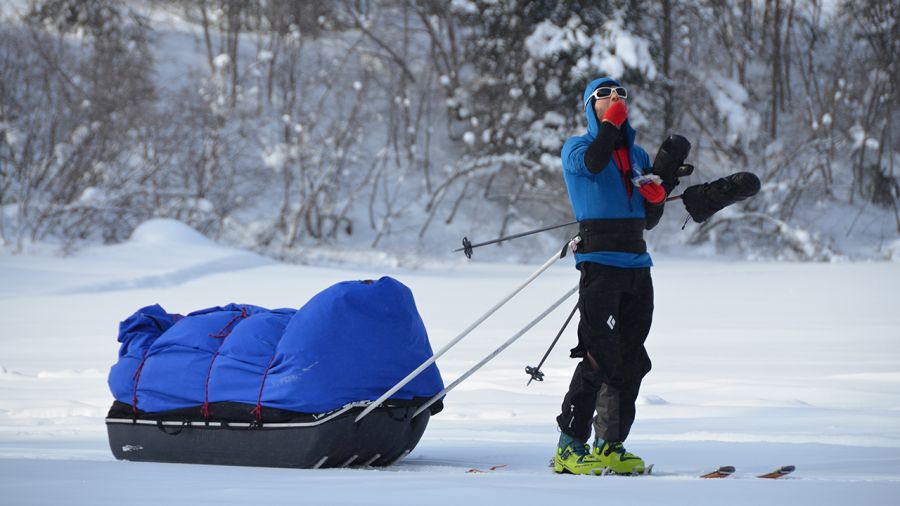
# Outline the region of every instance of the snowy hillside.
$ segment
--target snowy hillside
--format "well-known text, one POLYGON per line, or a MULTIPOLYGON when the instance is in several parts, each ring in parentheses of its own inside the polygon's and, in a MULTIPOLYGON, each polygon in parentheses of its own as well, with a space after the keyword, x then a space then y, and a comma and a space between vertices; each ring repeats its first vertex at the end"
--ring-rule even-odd
MULTIPOLYGON (((685 162, 697 167, 675 192, 740 171, 752 171, 763 181, 759 195, 682 232, 676 229, 687 218, 680 203, 673 203, 647 242, 658 252, 705 251, 751 259, 811 261, 900 259, 900 142, 895 1, 723 1, 577 0, 545 3, 526 0, 303 2, 284 0, 163 0, 8 0, 0 6, 0 248, 21 252, 50 241, 66 251, 127 240, 136 226, 151 218, 171 218, 190 224, 206 236, 277 259, 341 261, 346 251, 376 251, 451 259, 445 244, 466 235, 484 240, 573 219, 562 175, 561 149, 566 139, 585 133, 583 86, 601 75, 615 76, 628 91, 628 120, 652 160, 669 134, 683 134, 693 146, 685 162)), ((481 257, 528 262, 534 251, 548 246, 543 235, 481 257)))
MULTIPOLYGON (((417 449, 399 464, 385 469, 301 470, 133 463, 113 460, 102 421, 112 400, 105 377, 117 354, 116 324, 137 308, 154 302, 177 313, 235 301, 271 307, 299 306, 318 291, 338 281, 391 275, 411 287, 436 350, 534 271, 535 265, 450 262, 414 271, 316 268, 280 264, 251 253, 220 247, 177 222, 157 220, 142 224, 131 239, 117 246, 88 248, 69 258, 37 254, 0 256, 0 454, 0 502, 11 505, 64 504, 350 504, 558 504, 573 501, 612 501, 631 504, 842 504, 890 505, 900 502, 900 313, 895 309, 900 263, 812 264, 730 263, 657 256, 654 270, 657 310, 648 345, 655 366, 643 385, 637 421, 627 447, 655 465, 655 476, 638 478, 555 476, 547 465, 558 436, 554 420, 575 362, 566 357, 576 337, 570 328, 544 367, 547 381, 526 386, 525 365, 536 365, 568 310, 569 302, 447 397, 445 411, 434 417, 417 449), (721 465, 735 465, 738 473, 726 480, 701 480, 694 476, 721 465), (796 473, 777 482, 753 476, 785 464, 797 465, 796 473), (503 464, 507 466, 483 473, 466 472, 503 464)), ((437 363, 448 383, 500 344, 578 281, 570 257, 560 262, 437 363)))

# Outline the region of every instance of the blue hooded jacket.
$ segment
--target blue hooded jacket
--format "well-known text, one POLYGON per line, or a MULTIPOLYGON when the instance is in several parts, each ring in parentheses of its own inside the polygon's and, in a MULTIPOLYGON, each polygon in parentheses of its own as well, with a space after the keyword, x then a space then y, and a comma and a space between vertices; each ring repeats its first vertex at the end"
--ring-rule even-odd
MULTIPOLYGON (((589 129, 586 134, 570 138, 565 142, 561 154, 565 181, 575 217, 578 221, 589 220, 645 218, 644 197, 637 191, 632 191, 630 198, 624 181, 613 157, 601 172, 593 175, 585 165, 584 154, 601 129, 591 101, 585 112, 589 129)), ((608 251, 575 254, 577 264, 586 261, 622 268, 639 268, 653 266, 649 253, 633 253, 608 251)), ((631 169, 629 180, 650 171, 651 163, 645 150, 634 142, 636 133, 627 120, 621 127, 624 131, 629 149, 631 169)), ((618 82, 608 77, 601 77, 590 82, 583 93, 582 104, 599 86, 621 86, 618 82)))

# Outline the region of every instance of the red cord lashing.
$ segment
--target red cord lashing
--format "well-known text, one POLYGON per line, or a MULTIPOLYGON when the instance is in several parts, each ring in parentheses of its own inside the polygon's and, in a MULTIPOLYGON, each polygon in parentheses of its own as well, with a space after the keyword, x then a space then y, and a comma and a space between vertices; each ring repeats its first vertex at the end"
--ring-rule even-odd
MULTIPOLYGON (((241 307, 241 313, 233 318, 218 332, 214 334, 209 334, 209 337, 214 338, 224 338, 228 336, 234 328, 233 325, 243 319, 249 317, 246 307, 241 307)), ((210 363, 205 385, 205 397, 202 409, 202 414, 205 420, 209 420, 209 403, 208 399, 209 387, 209 381, 211 376, 211 372, 215 361, 220 351, 216 350, 210 363)))
POLYGON ((133 376, 133 388, 132 405, 133 413, 135 416, 138 414, 137 403, 137 391, 138 383, 141 373, 149 352, 149 347, 145 351, 139 366, 135 372, 133 376))
POLYGON ((243 319, 249 316, 247 312, 246 307, 241 307, 241 314, 234 317, 218 332, 214 334, 209 334, 209 337, 216 338, 223 338, 228 336, 231 332, 234 324, 243 319))
POLYGON ((205 398, 204 403, 202 407, 202 413, 205 420, 209 420, 209 403, 208 399, 209 385, 209 380, 211 376, 211 372, 215 361, 219 353, 218 349, 214 354, 210 363, 206 380, 205 391, 205 398))
POLYGON ((261 412, 261 398, 268 373, 274 360, 275 356, 274 353, 268 364, 264 373, 261 384, 255 409, 251 413, 255 415, 257 423, 262 421, 261 412))

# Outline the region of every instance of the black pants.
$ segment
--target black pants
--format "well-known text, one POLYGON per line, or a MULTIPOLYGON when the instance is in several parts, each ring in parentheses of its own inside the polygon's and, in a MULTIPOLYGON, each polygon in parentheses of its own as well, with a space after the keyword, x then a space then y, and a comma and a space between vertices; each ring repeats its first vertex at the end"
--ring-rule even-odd
POLYGON ((578 266, 581 271, 579 308, 581 317, 578 329, 579 345, 572 350, 572 358, 583 358, 577 366, 557 420, 561 431, 581 442, 590 438, 592 416, 596 437, 608 441, 625 441, 635 418, 635 404, 643 377, 651 370, 651 362, 644 346, 652 322, 653 304, 653 288, 649 268, 625 269, 584 262, 578 266))

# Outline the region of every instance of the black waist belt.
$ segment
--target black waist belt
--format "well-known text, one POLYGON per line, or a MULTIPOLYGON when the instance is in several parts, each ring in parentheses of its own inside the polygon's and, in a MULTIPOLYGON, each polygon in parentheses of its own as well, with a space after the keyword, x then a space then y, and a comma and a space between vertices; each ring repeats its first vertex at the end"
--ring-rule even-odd
POLYGON ((587 253, 599 251, 612 251, 641 254, 647 252, 646 243, 643 239, 643 234, 646 224, 645 218, 630 219, 588 220, 579 222, 579 235, 581 240, 576 249, 577 253, 587 253))

